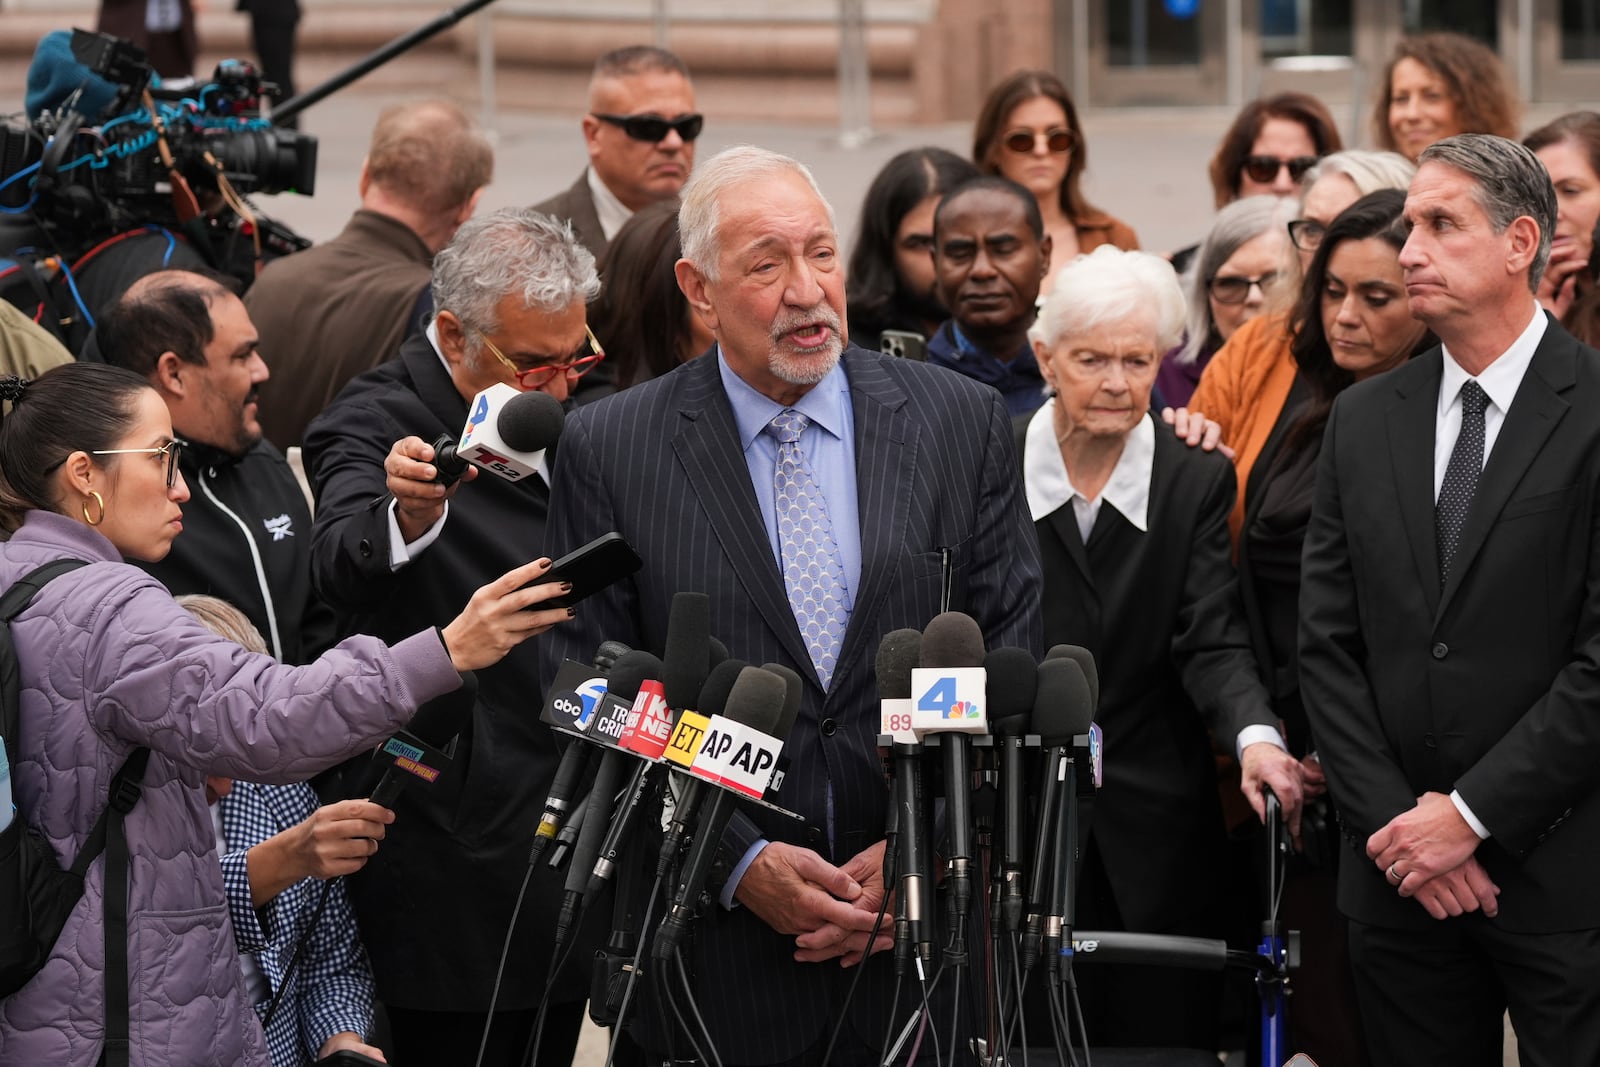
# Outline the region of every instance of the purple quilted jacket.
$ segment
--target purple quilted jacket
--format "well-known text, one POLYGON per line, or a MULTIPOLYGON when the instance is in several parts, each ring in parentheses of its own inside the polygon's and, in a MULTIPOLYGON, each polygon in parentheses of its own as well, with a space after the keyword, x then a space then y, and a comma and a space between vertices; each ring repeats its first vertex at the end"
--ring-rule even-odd
MULTIPOLYGON (((373 638, 353 637, 303 668, 286 666, 213 636, 190 617, 158 582, 121 561, 112 544, 91 528, 54 513, 32 512, 10 541, 0 545, 0 589, 42 563, 68 556, 91 564, 52 580, 13 625, 21 676, 20 750, 12 755, 18 816, 46 835, 63 867, 73 860, 106 802, 111 777, 135 746, 152 748, 140 802, 125 822, 130 850, 129 952, 132 1062, 133 1066, 269 1064, 259 1025, 245 997, 202 782, 207 774, 271 783, 299 781, 377 743, 407 721, 417 705, 460 684, 438 636, 427 631, 390 648, 373 638)), ((85 892, 44 968, 23 989, 0 1001, 0 1066, 93 1067, 103 1043, 103 856, 89 870, 85 892)))

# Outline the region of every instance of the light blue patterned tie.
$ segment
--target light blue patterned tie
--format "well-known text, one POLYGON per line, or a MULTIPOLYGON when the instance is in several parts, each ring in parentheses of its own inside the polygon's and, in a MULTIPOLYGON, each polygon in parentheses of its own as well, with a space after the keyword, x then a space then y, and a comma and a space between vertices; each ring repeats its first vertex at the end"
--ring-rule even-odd
POLYGON ((789 408, 772 418, 766 430, 779 442, 774 479, 781 564, 790 605, 822 686, 826 691, 837 663, 848 618, 844 569, 825 500, 798 442, 810 419, 789 408))

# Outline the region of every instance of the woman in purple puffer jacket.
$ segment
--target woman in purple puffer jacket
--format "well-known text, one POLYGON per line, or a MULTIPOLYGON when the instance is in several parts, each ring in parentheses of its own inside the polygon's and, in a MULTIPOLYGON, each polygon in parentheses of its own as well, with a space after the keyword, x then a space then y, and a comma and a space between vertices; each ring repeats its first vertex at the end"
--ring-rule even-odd
MULTIPOLYGON (((479 590, 456 620, 388 647, 374 638, 354 637, 303 667, 285 666, 210 633, 178 606, 163 586, 122 559, 160 560, 182 530, 180 505, 188 499, 167 407, 142 378, 119 368, 74 362, 30 382, 0 378, 0 398, 15 405, 0 421, 0 521, 11 535, 0 547, 0 590, 47 561, 73 557, 89 564, 52 580, 11 626, 20 665, 20 751, 12 753, 17 817, 46 838, 64 869, 71 864, 107 802, 111 777, 137 746, 151 749, 141 797, 125 823, 129 850, 128 955, 131 1065, 269 1064, 259 1025, 245 997, 202 785, 207 774, 272 783, 296 782, 378 743, 406 723, 420 703, 460 686, 459 671, 487 667, 523 640, 568 617, 567 610, 529 610, 560 591, 556 582, 523 589, 550 566, 547 559, 521 567, 479 590)), ((43 969, 22 989, 0 1001, 0 1065, 94 1067, 104 1043, 103 856, 89 868, 84 893, 43 969)))

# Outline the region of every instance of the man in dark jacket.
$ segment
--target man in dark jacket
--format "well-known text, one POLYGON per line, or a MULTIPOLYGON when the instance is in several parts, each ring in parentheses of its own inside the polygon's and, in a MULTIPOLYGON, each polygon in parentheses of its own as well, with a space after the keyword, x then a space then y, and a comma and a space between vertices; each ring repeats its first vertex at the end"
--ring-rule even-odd
MULTIPOLYGON (((600 287, 592 259, 563 224, 535 212, 506 209, 468 222, 435 260, 433 292, 437 313, 426 334, 403 343, 398 358, 357 377, 306 432, 306 461, 319 503, 313 537, 313 573, 318 589, 346 617, 347 630, 382 635, 446 620, 478 587, 509 568, 551 554, 544 546, 549 466, 515 483, 478 470, 447 492, 433 481, 433 439, 462 433, 473 397, 494 384, 540 390, 564 402, 589 349, 584 307, 600 287)), ((496 997, 496 970, 526 874, 534 827, 559 759, 557 741, 537 715, 541 684, 537 650, 528 644, 478 675, 480 688, 470 727, 456 740, 456 758, 431 791, 401 797, 395 830, 351 886, 351 894, 390 1020, 399 1064, 460 1063, 477 1048, 493 1000, 497 1009, 483 1064, 519 1065, 545 986, 563 877, 540 864, 526 888, 496 997)), ((587 975, 595 944, 577 941, 569 972, 557 977, 542 1040, 540 1064, 570 1065, 589 985, 587 975)))
POLYGON ((275 378, 264 387, 263 425, 266 436, 283 450, 300 445, 306 427, 334 398, 350 379, 394 356, 404 338, 420 332, 428 301, 432 257, 474 212, 482 189, 492 179, 493 151, 480 129, 460 108, 446 101, 424 101, 392 107, 379 117, 359 180, 361 206, 334 240, 267 264, 246 294, 245 303, 260 332, 262 353, 275 378))
POLYGON ((258 390, 269 374, 257 350, 257 333, 240 299, 216 280, 187 271, 160 271, 140 279, 97 321, 96 340, 104 360, 145 376, 166 402, 182 447, 179 466, 192 492, 183 517, 184 529, 164 561, 138 564, 178 594, 201 593, 219 597, 240 608, 266 637, 273 655, 287 663, 305 663, 334 642, 333 613, 312 593, 310 575, 310 515, 305 495, 282 454, 263 438, 257 415, 258 390))

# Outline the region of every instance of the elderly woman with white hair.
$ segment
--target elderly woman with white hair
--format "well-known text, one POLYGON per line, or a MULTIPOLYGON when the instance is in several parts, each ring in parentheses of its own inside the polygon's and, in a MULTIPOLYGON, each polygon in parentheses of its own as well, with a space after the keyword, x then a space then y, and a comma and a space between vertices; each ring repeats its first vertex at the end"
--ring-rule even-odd
MULTIPOLYGON (((1065 266, 1031 333, 1038 362, 1054 396, 1017 426, 1026 498, 1036 527, 1044 573, 1043 616, 1046 644, 1081 644, 1096 656, 1101 684, 1098 712, 1108 758, 1080 871, 1077 926, 1219 937, 1225 841, 1211 739, 1242 759, 1244 792, 1261 815, 1263 785, 1270 785, 1298 823, 1300 768, 1286 752, 1254 660, 1240 605, 1227 524, 1235 493, 1233 468, 1222 455, 1190 448, 1150 417, 1150 395, 1164 353, 1178 342, 1185 321, 1184 299, 1173 269, 1158 256, 1103 247, 1065 266)), ((1092 1044, 1183 1046, 1216 1051, 1219 986, 1215 975, 1099 966, 1078 971, 1092 1044)))

